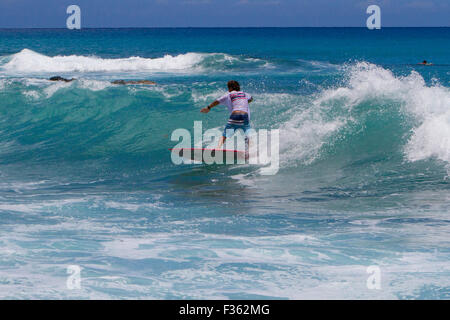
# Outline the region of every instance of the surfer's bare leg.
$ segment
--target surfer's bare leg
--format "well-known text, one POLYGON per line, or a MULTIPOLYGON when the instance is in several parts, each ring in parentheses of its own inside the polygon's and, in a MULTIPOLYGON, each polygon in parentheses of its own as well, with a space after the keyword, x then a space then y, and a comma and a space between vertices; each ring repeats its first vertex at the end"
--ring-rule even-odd
POLYGON ((226 139, 227 138, 223 136, 222 135, 220 140, 219 141, 219 145, 218 143, 217 149, 221 149, 226 139))
POLYGON ((249 137, 246 137, 246 141, 245 156, 245 157, 247 161, 250 157, 250 150, 251 146, 250 139, 249 137))

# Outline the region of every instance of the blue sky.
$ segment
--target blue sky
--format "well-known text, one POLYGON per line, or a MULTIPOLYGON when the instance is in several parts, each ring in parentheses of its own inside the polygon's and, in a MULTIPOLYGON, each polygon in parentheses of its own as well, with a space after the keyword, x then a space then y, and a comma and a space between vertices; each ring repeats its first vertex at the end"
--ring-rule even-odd
POLYGON ((391 27, 400 26, 411 27, 434 26, 450 26, 450 0, 274 0, 85 0, 0 0, 0 28, 19 27, 39 27, 44 28, 65 27, 67 18, 66 9, 68 5, 75 4, 80 6, 82 13, 82 27, 247 27, 330 27, 339 26, 364 27, 367 19, 366 8, 371 4, 379 4, 382 14, 382 27, 391 27))

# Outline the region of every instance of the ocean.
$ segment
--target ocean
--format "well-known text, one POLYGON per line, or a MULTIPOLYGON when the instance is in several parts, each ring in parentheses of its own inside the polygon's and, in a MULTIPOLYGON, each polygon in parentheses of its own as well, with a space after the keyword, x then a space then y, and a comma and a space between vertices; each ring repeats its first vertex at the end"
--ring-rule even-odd
POLYGON ((0 29, 0 299, 450 299, 450 28, 321 28, 175 29, 0 29), (203 129, 224 128, 228 114, 225 107, 215 107, 207 116, 198 111, 226 92, 226 82, 232 79, 241 82, 242 89, 253 96, 251 125, 256 129, 280 130, 280 171, 272 176, 262 175, 259 165, 231 165, 173 164, 169 149, 178 144, 170 136, 179 127, 193 131, 194 121, 203 121, 203 129), (158 85, 113 85, 111 80, 155 80, 158 85), (77 79, 71 82, 48 82, 53 75, 77 79), (427 59, 432 66, 417 65, 427 59))

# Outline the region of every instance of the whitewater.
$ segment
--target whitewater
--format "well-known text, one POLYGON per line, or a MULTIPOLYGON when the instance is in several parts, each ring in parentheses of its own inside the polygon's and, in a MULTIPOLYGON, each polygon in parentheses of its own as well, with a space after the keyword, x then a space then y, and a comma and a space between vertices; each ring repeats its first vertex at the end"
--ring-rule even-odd
POLYGON ((448 59, 450 33, 448 28, 424 29, 385 29, 386 39, 364 29, 299 29, 194 29, 85 30, 61 44, 67 30, 28 30, 0 31, 0 298, 97 299, 297 299, 301 298, 336 299, 450 299, 449 231, 450 185, 450 67, 448 59), (226 92, 226 82, 232 78, 256 99, 252 104, 252 126, 257 129, 280 129, 280 171, 274 176, 261 175, 261 166, 237 166, 173 165, 168 150, 178 142, 169 140, 172 132, 180 127, 193 131, 194 121, 203 121, 203 129, 223 128, 228 112, 219 106, 205 116, 198 111, 226 92), (81 266, 81 289, 67 289, 67 266, 81 266), (371 289, 366 285, 371 265, 381 268, 381 289, 371 289), (114 85, 112 80, 154 80, 158 85, 114 85), (48 81, 53 75, 76 79, 70 83, 48 81), (435 64, 429 67, 415 64, 426 58, 435 64), (387 38, 398 42, 395 48, 387 38))

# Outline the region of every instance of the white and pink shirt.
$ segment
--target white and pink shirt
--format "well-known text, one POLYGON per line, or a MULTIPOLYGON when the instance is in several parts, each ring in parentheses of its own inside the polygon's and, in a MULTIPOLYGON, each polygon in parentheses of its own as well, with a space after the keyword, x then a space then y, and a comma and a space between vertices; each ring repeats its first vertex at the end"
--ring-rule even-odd
POLYGON ((231 91, 233 92, 229 92, 223 96, 216 100, 220 103, 227 106, 230 113, 230 114, 234 112, 235 111, 241 111, 245 112, 250 116, 249 103, 247 102, 253 98, 250 94, 240 91, 231 91))

